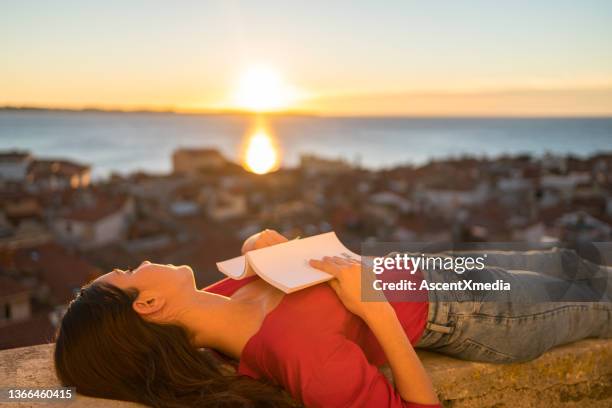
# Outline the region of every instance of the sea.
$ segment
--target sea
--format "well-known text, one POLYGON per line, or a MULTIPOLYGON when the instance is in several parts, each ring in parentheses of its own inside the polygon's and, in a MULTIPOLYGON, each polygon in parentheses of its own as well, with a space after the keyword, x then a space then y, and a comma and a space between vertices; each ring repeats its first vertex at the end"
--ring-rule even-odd
POLYGON ((263 125, 273 137, 280 151, 282 167, 297 166, 301 154, 313 154, 327 158, 341 158, 364 167, 378 169, 408 164, 419 165, 434 159, 472 156, 493 158, 505 154, 570 154, 583 157, 602 152, 612 152, 612 118, 422 118, 400 117, 326 117, 302 115, 258 118, 247 115, 208 115, 161 113, 22 111, 0 111, 0 150, 28 150, 37 156, 69 159, 90 164, 95 179, 105 178, 114 172, 124 174, 139 171, 162 174, 171 171, 171 152, 180 147, 208 147, 217 149, 229 159, 238 161, 246 140, 255 127, 263 125))

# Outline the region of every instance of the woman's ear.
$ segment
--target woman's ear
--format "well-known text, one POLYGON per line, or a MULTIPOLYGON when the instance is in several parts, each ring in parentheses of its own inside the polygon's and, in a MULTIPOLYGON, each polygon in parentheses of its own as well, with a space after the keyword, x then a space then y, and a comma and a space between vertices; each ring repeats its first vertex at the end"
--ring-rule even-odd
POLYGON ((163 307, 165 303, 164 299, 157 295, 141 293, 138 297, 133 303, 133 309, 139 314, 144 316, 153 314, 159 311, 163 307))

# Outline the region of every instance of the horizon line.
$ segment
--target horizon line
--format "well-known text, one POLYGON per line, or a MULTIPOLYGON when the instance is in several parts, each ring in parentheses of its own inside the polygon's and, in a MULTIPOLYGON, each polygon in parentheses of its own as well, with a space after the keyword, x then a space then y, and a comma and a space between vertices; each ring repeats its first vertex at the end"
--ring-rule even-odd
POLYGON ((400 118, 429 119, 442 118, 451 119, 455 118, 476 119, 492 119, 496 118, 519 119, 561 119, 565 118, 586 119, 605 119, 612 118, 612 112, 603 114, 598 113, 588 114, 532 114, 528 113, 516 114, 489 114, 485 112, 474 114, 441 113, 437 114, 413 114, 407 113, 403 114, 348 113, 327 113, 318 111, 302 110, 253 111, 242 109, 188 109, 143 107, 123 108, 96 106, 84 106, 80 107, 33 105, 0 105, 0 112, 29 112, 74 113, 89 113, 112 114, 116 113, 127 114, 160 114, 216 116, 267 116, 271 117, 286 116, 296 116, 330 118, 400 118))

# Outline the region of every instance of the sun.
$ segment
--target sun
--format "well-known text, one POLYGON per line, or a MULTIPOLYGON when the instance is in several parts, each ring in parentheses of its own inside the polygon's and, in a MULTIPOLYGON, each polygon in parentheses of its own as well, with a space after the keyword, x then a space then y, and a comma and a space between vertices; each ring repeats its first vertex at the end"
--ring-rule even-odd
POLYGON ((257 174, 265 174, 277 169, 279 165, 279 150, 271 134, 264 127, 259 127, 252 134, 247 137, 244 156, 243 157, 243 165, 247 170, 257 174))
POLYGON ((246 69, 240 76, 233 95, 233 105, 238 108, 258 112, 274 111, 288 108, 294 101, 296 97, 296 93, 294 87, 286 83, 278 71, 271 67, 266 65, 253 65, 246 69))

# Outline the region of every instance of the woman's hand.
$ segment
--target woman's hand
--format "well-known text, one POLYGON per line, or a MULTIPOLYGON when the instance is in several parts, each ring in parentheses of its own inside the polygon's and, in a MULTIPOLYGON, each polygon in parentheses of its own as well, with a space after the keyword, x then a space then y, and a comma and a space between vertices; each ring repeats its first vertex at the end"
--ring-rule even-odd
POLYGON ((309 263, 314 268, 321 270, 334 276, 334 279, 327 281, 348 310, 366 320, 375 310, 389 306, 386 302, 382 303, 378 302, 361 302, 361 263, 358 261, 335 256, 336 257, 325 257, 321 260, 310 260, 309 263))
POLYGON ((267 247, 286 242, 288 241, 288 239, 276 231, 267 229, 246 239, 241 249, 242 255, 252 250, 259 249, 267 247))

